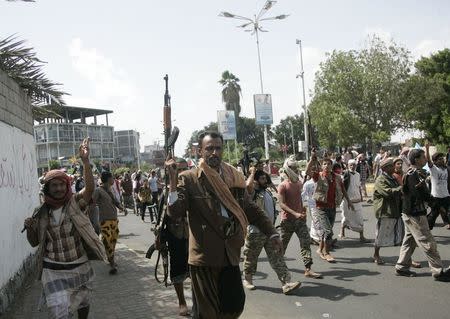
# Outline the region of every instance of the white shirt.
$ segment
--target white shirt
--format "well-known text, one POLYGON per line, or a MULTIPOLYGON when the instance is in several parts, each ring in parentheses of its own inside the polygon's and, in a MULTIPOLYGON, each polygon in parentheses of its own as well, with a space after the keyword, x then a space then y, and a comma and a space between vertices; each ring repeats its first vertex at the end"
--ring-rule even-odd
POLYGON ((348 196, 351 202, 359 202, 361 199, 360 189, 361 185, 360 179, 360 175, 357 171, 353 173, 349 173, 350 177, 350 181, 348 190, 347 191, 348 196))
POLYGON ((156 192, 158 191, 158 187, 157 183, 158 179, 156 176, 154 177, 149 178, 149 186, 151 190, 151 192, 156 192))
POLYGON ((444 198, 450 196, 447 186, 448 175, 448 171, 446 167, 444 168, 436 167, 438 166, 434 165, 430 168, 431 178, 431 194, 433 197, 440 198, 444 198))
POLYGON ((313 195, 317 184, 315 183, 313 179, 309 179, 303 186, 303 191, 301 195, 303 199, 305 199, 307 203, 310 210, 316 207, 316 202, 313 198, 313 195))

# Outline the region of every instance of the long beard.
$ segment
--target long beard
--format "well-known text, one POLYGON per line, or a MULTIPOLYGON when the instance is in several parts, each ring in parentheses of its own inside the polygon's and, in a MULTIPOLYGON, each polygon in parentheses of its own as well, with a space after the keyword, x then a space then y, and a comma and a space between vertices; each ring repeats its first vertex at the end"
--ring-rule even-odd
POLYGON ((221 159, 219 157, 215 156, 211 156, 206 159, 206 163, 212 168, 216 168, 220 167, 221 161, 221 159))

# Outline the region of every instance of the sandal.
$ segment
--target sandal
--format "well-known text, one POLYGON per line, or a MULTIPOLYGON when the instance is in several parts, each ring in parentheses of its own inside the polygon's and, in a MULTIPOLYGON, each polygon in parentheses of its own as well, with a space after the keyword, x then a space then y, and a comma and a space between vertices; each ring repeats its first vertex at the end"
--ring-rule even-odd
POLYGON ((378 265, 383 265, 386 263, 380 258, 373 258, 373 262, 377 264, 378 265))
POLYGON ((327 262, 331 263, 335 263, 336 261, 330 254, 326 254, 325 256, 324 254, 324 258, 327 262))

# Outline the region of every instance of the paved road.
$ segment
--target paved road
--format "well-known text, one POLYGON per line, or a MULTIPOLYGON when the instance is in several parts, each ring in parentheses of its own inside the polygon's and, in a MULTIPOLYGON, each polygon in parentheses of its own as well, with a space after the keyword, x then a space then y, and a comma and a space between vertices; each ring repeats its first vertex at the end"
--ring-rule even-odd
MULTIPOLYGON (((393 267, 398 255, 398 247, 382 249, 381 254, 388 263, 383 266, 376 266, 371 259, 373 252, 372 244, 360 244, 355 233, 347 232, 350 239, 339 241, 340 248, 334 252, 338 263, 330 264, 320 260, 314 252, 314 270, 322 272, 326 278, 319 280, 306 279, 303 275, 303 267, 299 260, 299 246, 297 238, 293 238, 286 252, 287 262, 294 279, 302 281, 302 286, 294 295, 288 296, 283 295, 276 275, 270 267, 264 252, 260 256, 257 275, 254 281, 258 289, 254 291, 247 291, 247 300, 243 318, 340 318, 344 319, 363 318, 387 318, 391 319, 410 318, 428 318, 432 319, 449 318, 446 308, 450 283, 435 282, 430 277, 424 255, 418 250, 414 255, 414 259, 422 262, 424 268, 419 270, 419 277, 415 278, 396 277, 393 273, 393 267)), ((120 244, 133 250, 132 256, 124 250, 122 261, 130 265, 123 268, 114 285, 120 290, 108 292, 108 276, 98 275, 97 280, 97 291, 93 299, 97 301, 92 318, 176 318, 176 297, 172 287, 164 288, 156 284, 153 278, 145 275, 153 271, 151 264, 142 257, 153 240, 150 223, 141 221, 139 217, 130 214, 120 217, 120 244), (113 309, 109 306, 108 300, 113 301, 113 309), (132 311, 138 311, 135 316, 132 311), (148 298, 144 303, 143 298, 148 298)), ((439 244, 438 248, 447 266, 450 258, 450 231, 438 226, 433 231, 439 244)), ((42 316, 26 316, 27 309, 35 306, 30 300, 30 293, 36 294, 37 286, 33 286, 19 302, 15 309, 17 315, 10 318, 46 318, 42 316)), ((375 223, 371 206, 366 206, 364 210, 366 221, 366 237, 373 239, 375 223)), ((339 213, 334 230, 338 232, 340 218, 339 213)), ((98 271, 102 272, 104 267, 100 267, 98 271)), ((313 252, 317 246, 312 246, 313 252)))
MULTIPOLYGON (((383 248, 381 253, 387 263, 383 266, 378 266, 372 262, 373 244, 361 244, 358 240, 358 234, 347 231, 348 239, 339 241, 340 248, 334 252, 338 263, 330 264, 321 260, 313 253, 315 270, 324 274, 325 278, 320 280, 307 279, 303 275, 303 266, 299 261, 299 244, 297 238, 293 238, 286 252, 287 262, 294 279, 302 281, 302 286, 293 296, 286 296, 281 293, 280 284, 263 251, 260 257, 257 276, 254 283, 258 286, 256 291, 247 291, 246 307, 242 318, 340 318, 344 319, 363 318, 388 318, 392 319, 403 318, 449 318, 444 306, 448 304, 448 293, 450 289, 450 283, 435 282, 431 279, 425 257, 420 250, 415 252, 414 259, 421 262, 424 268, 418 270, 419 276, 415 278, 395 277, 393 267, 397 259, 399 247, 383 248)), ((130 215, 121 219, 121 242, 139 253, 144 253, 153 239, 150 229, 150 223, 142 223, 138 217, 130 215)), ((438 226, 433 232, 438 242, 438 248, 447 266, 450 262, 450 231, 438 226)), ((374 238, 375 220, 372 205, 365 205, 364 209, 366 228, 366 236, 370 239, 374 238)), ((334 230, 338 234, 340 219, 339 212, 334 230)), ((313 251, 318 247, 312 246, 313 251)))

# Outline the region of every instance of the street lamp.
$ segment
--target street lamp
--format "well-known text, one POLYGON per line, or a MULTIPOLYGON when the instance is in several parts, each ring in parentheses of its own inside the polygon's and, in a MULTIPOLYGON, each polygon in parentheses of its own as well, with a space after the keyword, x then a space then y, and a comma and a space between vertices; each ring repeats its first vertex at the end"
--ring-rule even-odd
MULTIPOLYGON (((261 60, 259 42, 259 32, 269 32, 266 30, 262 29, 260 22, 264 21, 275 20, 282 20, 288 17, 289 15, 284 14, 272 17, 263 18, 267 11, 278 1, 268 0, 266 2, 258 14, 259 15, 254 15, 253 19, 237 15, 227 12, 221 12, 218 16, 229 18, 237 19, 246 21, 247 22, 237 27, 242 28, 247 32, 251 32, 251 35, 256 35, 256 41, 258 57, 258 61, 260 82, 261 94, 264 94, 262 74, 261 60)), ((268 132, 267 125, 264 125, 264 133, 265 155, 266 159, 269 159, 268 132)))
POLYGON ((308 117, 308 112, 306 104, 305 87, 304 73, 303 64, 302 49, 302 45, 301 40, 297 39, 295 43, 299 46, 300 66, 300 73, 295 77, 297 78, 301 77, 302 83, 303 102, 304 122, 304 132, 306 148, 305 154, 306 156, 306 160, 310 159, 309 158, 309 138, 308 117))
POLYGON ((292 121, 289 121, 291 130, 291 133, 292 145, 294 158, 296 154, 295 153, 295 149, 294 136, 294 132, 293 125, 292 121))

